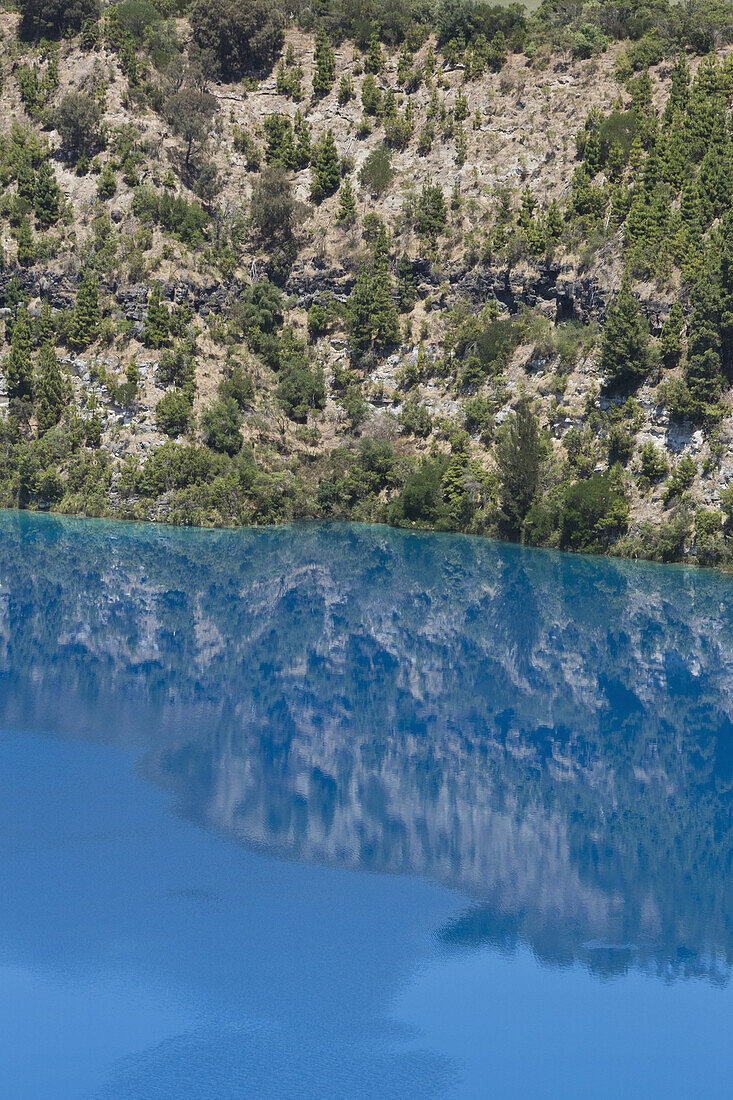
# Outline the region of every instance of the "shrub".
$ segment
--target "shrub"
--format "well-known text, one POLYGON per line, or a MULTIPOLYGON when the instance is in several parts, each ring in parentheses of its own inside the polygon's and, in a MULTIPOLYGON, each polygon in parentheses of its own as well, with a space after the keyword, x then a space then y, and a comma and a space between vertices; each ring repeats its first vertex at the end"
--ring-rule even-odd
POLYGON ((23 37, 35 40, 43 38, 56 38, 68 32, 78 32, 85 22, 98 20, 100 13, 100 0, 17 0, 16 6, 21 16, 20 32, 23 37))
POLYGON ((249 408, 254 400, 255 394, 254 385, 250 376, 245 373, 240 365, 236 364, 227 376, 221 380, 218 386, 218 394, 224 399, 234 399, 240 409, 249 408))
POLYGON ((232 77, 238 76, 248 67, 257 68, 269 65, 282 49, 284 18, 280 7, 269 0, 195 0, 190 17, 193 39, 202 50, 214 56, 223 74, 232 77))
POLYGON ((638 481, 641 487, 646 487, 663 479, 669 471, 669 464, 665 453, 650 441, 640 448, 638 456, 639 467, 638 476, 638 481))
POLYGON ((240 407, 232 396, 219 399, 203 411, 201 418, 201 424, 207 446, 215 451, 233 456, 241 450, 243 442, 240 429, 242 421, 240 407))
POLYGON ((432 418, 428 409, 415 394, 411 394, 405 401, 402 409, 399 414, 398 419, 405 432, 420 437, 426 437, 430 434, 433 424, 432 418))
POLYGON ((423 460, 418 468, 410 473, 399 496, 391 504, 388 511, 389 522, 397 526, 403 526, 411 524, 424 525, 435 525, 444 512, 441 490, 442 480, 447 461, 444 457, 434 460, 423 460))
POLYGON ((625 532, 628 524, 628 505, 622 493, 615 487, 612 477, 607 474, 595 473, 587 480, 577 482, 568 487, 564 495, 561 517, 561 544, 564 548, 591 553, 605 550, 613 538, 625 532))
POLYGON ((155 410, 156 426, 160 432, 174 438, 184 433, 189 426, 192 410, 189 397, 181 390, 174 389, 165 394, 158 403, 155 410))
POLYGON ((55 114, 55 126, 59 133, 65 153, 72 157, 78 157, 82 154, 89 154, 98 143, 101 113, 95 99, 86 93, 73 91, 67 93, 62 99, 55 114))
POLYGON ((374 195, 380 196, 389 187, 394 175, 394 170, 391 163, 391 157, 389 151, 386 147, 382 146, 370 152, 359 174, 359 179, 363 187, 374 195))

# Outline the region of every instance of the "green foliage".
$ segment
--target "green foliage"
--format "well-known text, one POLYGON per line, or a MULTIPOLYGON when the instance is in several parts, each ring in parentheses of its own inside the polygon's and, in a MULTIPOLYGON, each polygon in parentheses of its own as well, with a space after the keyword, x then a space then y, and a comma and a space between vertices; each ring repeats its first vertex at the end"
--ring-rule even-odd
POLYGON ((692 310, 688 319, 688 353, 685 368, 685 380, 690 396, 690 415, 696 420, 715 420, 721 415, 720 400, 725 383, 733 375, 733 215, 729 212, 723 220, 714 247, 708 251, 698 280, 691 295, 692 310))
POLYGON ((50 344, 46 343, 41 346, 39 354, 39 375, 36 402, 37 428, 39 436, 57 425, 67 410, 72 396, 72 390, 68 379, 62 372, 56 353, 50 344))
POLYGON ((266 141, 265 156, 268 163, 297 171, 310 165, 313 152, 311 147, 310 128, 299 109, 292 122, 282 114, 277 113, 266 116, 264 122, 266 141))
POLYGON ((697 474, 697 467, 690 455, 684 455, 675 466, 668 481, 664 496, 664 501, 667 505, 685 493, 692 485, 697 474))
POLYGON ((392 285, 389 267, 389 247, 386 231, 383 227, 379 230, 371 263, 362 265, 360 269, 348 303, 348 318, 353 354, 358 358, 370 351, 383 352, 399 341, 399 326, 397 310, 392 294, 392 285))
POLYGON ((142 340, 146 347, 160 349, 168 343, 170 331, 170 317, 167 307, 162 301, 160 288, 159 284, 154 284, 147 303, 147 311, 142 336, 142 340))
POLYGON ((113 197, 117 190, 117 183, 116 176, 110 164, 104 166, 97 183, 97 193, 100 198, 104 200, 113 197))
POLYGON ((10 352, 5 364, 8 396, 10 400, 32 401, 34 390, 34 375, 31 354, 32 335, 30 318, 26 309, 18 309, 13 325, 10 352))
POLYGON ((253 227, 267 248, 270 256, 270 268, 279 272, 288 267, 295 255, 294 237, 297 226, 302 216, 302 206, 295 200, 291 182, 283 169, 277 166, 272 166, 263 171, 259 176, 253 189, 250 210, 253 227))
POLYGON ((361 100, 364 111, 367 115, 377 116, 381 113, 382 107, 382 94, 373 75, 368 73, 364 78, 361 90, 361 100))
POLYGON ((538 423, 529 398, 523 396, 518 403, 515 413, 501 431, 496 445, 495 456, 499 473, 501 506, 510 529, 515 532, 519 531, 538 493, 543 452, 538 423))
POLYGON ((279 351, 278 333, 283 321, 284 298, 281 291, 266 278, 249 286, 232 309, 231 324, 234 331, 243 335, 247 340, 252 350, 261 355, 272 365, 277 364, 279 351))
POLYGON ((201 413, 201 426, 207 446, 217 452, 233 456, 241 450, 243 443, 241 432, 242 417, 240 408, 236 400, 232 397, 219 398, 201 413))
POLYGON ((318 303, 315 303, 308 309, 307 322, 309 337, 313 339, 323 335, 327 332, 329 321, 329 314, 325 308, 318 303))
POLYGON ((98 144, 101 115, 96 99, 84 92, 69 91, 62 99, 55 114, 55 126, 59 133, 63 150, 74 161, 83 155, 89 155, 98 144))
POLYGON ((408 476, 400 493, 390 505, 388 515, 390 523, 397 526, 435 526, 444 513, 441 489, 443 476, 447 465, 447 459, 442 457, 434 460, 425 459, 408 476))
POLYGON ((353 82, 348 74, 344 74, 341 78, 339 85, 337 96, 338 105, 342 107, 347 105, 354 96, 353 82))
POLYGON ((181 194, 174 194, 166 189, 159 193, 149 186, 143 185, 135 189, 132 206, 133 212, 144 224, 157 224, 183 243, 193 246, 200 245, 207 235, 210 218, 199 202, 193 200, 189 202, 181 194))
POLYGON ((589 553, 600 553, 607 549, 611 542, 626 531, 628 524, 628 505, 614 478, 607 474, 594 473, 589 479, 576 482, 567 488, 564 495, 561 517, 561 544, 563 548, 589 553))
POLYGON ((17 262, 22 267, 26 267, 31 265, 35 262, 37 254, 36 246, 30 222, 27 217, 23 217, 20 221, 17 232, 17 262))
POLYGON ((427 407, 421 402, 416 394, 410 394, 405 401, 398 417, 400 423, 405 433, 414 435, 420 438, 424 438, 430 435, 433 427, 433 420, 427 407))
POLYGON ((319 28, 316 37, 314 56, 313 93, 315 99, 323 98, 329 93, 335 80, 336 70, 335 54, 324 31, 319 28))
POLYGON ((101 316, 97 281, 94 275, 88 272, 84 276, 80 284, 69 330, 68 341, 70 347, 77 351, 83 351, 96 341, 99 335, 101 316))
POLYGON ((299 102, 303 97, 302 80, 303 82, 303 71, 301 65, 287 65, 282 59, 277 69, 276 86, 278 94, 292 98, 295 102, 299 102))
POLYGON ((268 66, 280 52, 283 42, 284 15, 282 9, 268 0, 195 0, 190 15, 191 29, 194 41, 206 54, 213 57, 224 77, 238 77, 248 68, 256 69, 268 66))
POLYGON ((636 386, 647 376, 651 364, 648 326, 632 293, 629 283, 625 281, 617 299, 609 308, 602 336, 600 366, 609 388, 636 386))
POLYGON ((391 157, 389 151, 384 145, 373 150, 367 157, 359 173, 359 180, 363 187, 373 195, 380 196, 388 189, 394 176, 394 170, 391 163, 391 157))
POLYGON ((17 0, 16 6, 21 15, 20 32, 22 37, 36 41, 45 38, 56 38, 68 33, 77 33, 86 21, 96 21, 100 14, 99 0, 17 0))
POLYGON ((182 138, 184 146, 184 171, 190 175, 199 175, 202 167, 197 158, 200 158, 204 146, 210 135, 212 119, 218 107, 217 99, 209 93, 190 86, 185 85, 167 99, 165 103, 165 115, 174 133, 182 138))
POLYGON ((294 336, 292 330, 286 329, 282 335, 280 354, 280 368, 281 378, 276 391, 277 397, 287 416, 297 422, 305 422, 309 412, 321 410, 325 407, 326 391, 323 372, 320 366, 310 364, 305 343, 294 336))
POLYGON ((718 510, 699 508, 695 514, 694 528, 695 538, 695 553, 699 564, 709 566, 728 558, 730 554, 723 538, 723 514, 718 510))
POLYGON ((250 408, 255 398, 255 391, 252 379, 249 375, 245 373, 240 364, 234 364, 225 374, 218 386, 218 395, 224 399, 234 399, 241 411, 250 408))
POLYGON ((443 192, 441 185, 428 180, 423 185, 421 193, 416 203, 415 220, 415 227, 418 234, 434 245, 438 237, 444 230, 447 223, 447 209, 443 192))
POLYGON ((364 64, 365 73, 375 75, 381 73, 384 65, 384 60, 379 40, 378 34, 374 33, 370 36, 367 55, 364 64))
POLYGON ((44 158, 39 166, 35 181, 34 198, 34 208, 37 221, 41 227, 46 228, 55 225, 59 217, 61 192, 57 182, 53 166, 48 158, 44 158))
POLYGON ((660 341, 660 350, 663 363, 667 368, 673 368, 679 365, 682 353, 682 335, 685 323, 684 313, 679 302, 675 301, 672 306, 669 314, 663 325, 660 341))
POLYGON ((350 181, 347 176, 342 183, 339 192, 339 205, 336 219, 339 223, 347 225, 353 224, 356 218, 357 213, 356 200, 354 191, 350 181))
POLYGON ((155 410, 156 427, 160 432, 173 438, 177 437, 185 433, 189 426, 192 414, 192 408, 189 395, 182 390, 172 389, 159 400, 155 410))
POLYGON ((669 465, 665 452, 649 441, 640 448, 638 456, 638 481, 641 488, 645 488, 662 480, 669 473, 669 465))
POLYGON ((191 342, 187 341, 183 344, 178 344, 162 353, 158 362, 157 379, 160 385, 166 387, 172 385, 188 391, 192 397, 195 386, 195 365, 194 350, 191 342))
POLYGON ((338 154, 332 130, 328 129, 316 148, 313 158, 313 168, 311 190, 311 198, 318 202, 331 195, 338 189, 340 180, 340 166, 338 154))

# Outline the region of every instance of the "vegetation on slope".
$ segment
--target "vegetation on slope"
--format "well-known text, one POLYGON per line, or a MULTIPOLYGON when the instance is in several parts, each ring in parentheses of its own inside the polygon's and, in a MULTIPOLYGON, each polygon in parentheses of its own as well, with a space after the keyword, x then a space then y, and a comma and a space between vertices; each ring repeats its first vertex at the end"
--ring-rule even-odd
POLYGON ((96 0, 23 0, 0 17, 2 90, 6 122, 0 140, 4 414, 0 420, 0 504, 201 524, 271 523, 320 516, 474 532, 582 551, 725 563, 730 558, 733 521, 733 319, 733 11, 715 2, 632 4, 545 1, 537 11, 447 0, 362 5, 333 0, 315 6, 227 0, 124 0, 101 9, 96 0))

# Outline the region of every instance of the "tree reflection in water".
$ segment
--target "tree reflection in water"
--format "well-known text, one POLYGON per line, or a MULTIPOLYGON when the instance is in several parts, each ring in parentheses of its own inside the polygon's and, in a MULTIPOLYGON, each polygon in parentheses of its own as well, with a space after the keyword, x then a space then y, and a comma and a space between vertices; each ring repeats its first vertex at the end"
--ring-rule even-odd
POLYGON ((366 870, 425 876, 470 894, 476 902, 440 935, 456 951, 488 942, 505 951, 523 943, 554 966, 581 961, 602 975, 636 965, 669 977, 696 975, 724 982, 733 957, 732 799, 733 771, 733 580, 710 573, 564 556, 461 537, 407 534, 374 527, 320 525, 267 531, 201 532, 6 514, 0 519, 0 719, 6 728, 45 727, 60 735, 142 746, 145 774, 175 793, 180 813, 272 854, 366 870))

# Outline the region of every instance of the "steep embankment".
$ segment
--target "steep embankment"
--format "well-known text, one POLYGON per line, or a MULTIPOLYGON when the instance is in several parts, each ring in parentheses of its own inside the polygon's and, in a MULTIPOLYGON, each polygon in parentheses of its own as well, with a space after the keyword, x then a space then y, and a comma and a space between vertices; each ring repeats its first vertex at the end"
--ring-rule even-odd
POLYGON ((121 4, 80 35, 48 48, 17 42, 18 16, 3 14, 3 270, 0 283, 6 318, 3 503, 199 523, 271 522, 294 516, 331 515, 470 530, 565 546, 711 561, 726 560, 732 427, 724 349, 701 381, 695 366, 697 286, 712 281, 706 263, 725 251, 729 184, 723 183, 731 138, 715 129, 730 107, 732 70, 722 47, 712 59, 690 55, 682 69, 670 54, 634 74, 627 43, 602 40, 592 57, 526 42, 534 24, 523 24, 524 47, 479 62, 479 38, 458 49, 429 37, 411 50, 327 40, 289 25, 270 71, 227 83, 192 41, 188 20, 121 4), (543 434, 529 449, 515 435, 498 447, 526 395, 543 434), (703 119, 721 159, 712 167, 702 148, 703 119), (41 352, 53 344, 63 370, 57 379, 41 352), (667 319, 676 300, 685 308, 675 332, 667 319), (619 336, 603 336, 610 308, 619 336))

